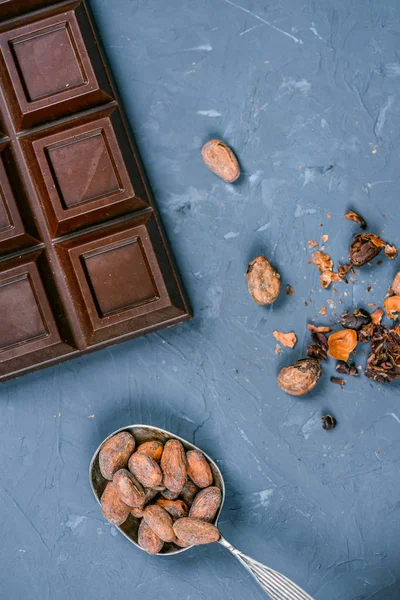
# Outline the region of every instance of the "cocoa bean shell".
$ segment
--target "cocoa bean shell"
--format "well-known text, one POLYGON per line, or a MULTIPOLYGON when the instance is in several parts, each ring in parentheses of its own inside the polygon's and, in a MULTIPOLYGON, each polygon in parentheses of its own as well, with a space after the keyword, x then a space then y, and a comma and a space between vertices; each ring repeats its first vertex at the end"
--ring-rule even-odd
POLYGON ((132 507, 130 511, 130 514, 136 518, 141 519, 143 516, 143 508, 136 507, 132 507))

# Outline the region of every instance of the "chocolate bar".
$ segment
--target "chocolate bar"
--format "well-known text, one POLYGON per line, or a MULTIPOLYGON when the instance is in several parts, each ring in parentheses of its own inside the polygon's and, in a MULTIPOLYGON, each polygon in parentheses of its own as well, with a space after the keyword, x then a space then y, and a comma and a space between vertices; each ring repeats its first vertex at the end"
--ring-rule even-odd
POLYGON ((88 7, 84 1, 2 0, 0 4, 0 381, 30 372, 97 349, 190 319, 190 308, 165 239, 134 141, 127 127, 118 96, 97 37, 88 7))

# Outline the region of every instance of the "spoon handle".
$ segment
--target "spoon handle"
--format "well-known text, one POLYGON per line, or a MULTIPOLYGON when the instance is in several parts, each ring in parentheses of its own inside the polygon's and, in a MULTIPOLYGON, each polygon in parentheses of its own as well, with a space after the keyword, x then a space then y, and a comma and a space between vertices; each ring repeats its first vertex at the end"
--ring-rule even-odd
POLYGON ((258 582, 264 591, 269 595, 272 600, 314 600, 309 595, 293 582, 280 573, 260 563, 246 555, 236 548, 221 536, 219 542, 226 548, 242 563, 258 582))

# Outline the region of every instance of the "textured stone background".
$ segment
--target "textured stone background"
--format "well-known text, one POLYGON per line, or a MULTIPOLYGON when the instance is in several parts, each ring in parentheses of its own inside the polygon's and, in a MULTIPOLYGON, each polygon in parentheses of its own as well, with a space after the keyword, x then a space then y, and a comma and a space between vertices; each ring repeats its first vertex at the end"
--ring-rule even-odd
POLYGON ((283 394, 276 386, 277 369, 303 355, 308 341, 305 324, 326 304, 329 311, 318 322, 330 324, 345 307, 381 301, 398 263, 386 261, 381 267, 363 269, 354 285, 337 285, 337 292, 320 290, 317 269, 309 265, 308 240, 329 234, 327 248, 336 261, 343 259, 356 226, 341 217, 350 206, 362 212, 373 230, 400 244, 399 226, 400 54, 400 6, 398 0, 238 0, 239 4, 225 0, 92 0, 92 6, 173 248, 195 311, 194 321, 0 386, 0 558, 1 598, 5 600, 105 600, 138 597, 142 600, 265 598, 240 565, 219 546, 202 547, 175 558, 146 557, 104 521, 89 488, 87 469, 93 451, 106 435, 125 424, 142 422, 162 426, 198 444, 217 460, 226 479, 227 497, 220 528, 226 537, 244 551, 291 576, 320 600, 396 600, 400 594, 400 546, 398 528, 400 513, 400 425, 399 384, 380 388, 362 377, 349 381, 344 391, 328 381, 335 365, 325 368, 324 379, 315 392, 299 401, 283 394), (297 292, 290 298, 283 295, 272 308, 258 308, 248 297, 244 275, 248 261, 262 251, 280 268, 284 284, 290 283, 297 292), (210 136, 220 136, 233 146, 242 162, 243 176, 236 185, 226 185, 203 167, 199 148, 210 136), (275 355, 274 329, 295 330, 300 340, 296 348, 275 355), (326 409, 334 412, 340 425, 332 433, 321 430, 320 417, 326 409))

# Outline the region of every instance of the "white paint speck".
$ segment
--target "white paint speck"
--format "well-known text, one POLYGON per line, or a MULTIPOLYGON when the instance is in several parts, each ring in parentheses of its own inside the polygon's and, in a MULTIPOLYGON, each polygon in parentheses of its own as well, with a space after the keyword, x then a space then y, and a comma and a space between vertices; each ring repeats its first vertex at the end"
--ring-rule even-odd
POLYGON ((302 40, 279 28, 274 25, 248 9, 240 5, 235 3, 230 0, 223 0, 228 4, 250 15, 256 19, 267 25, 276 31, 281 33, 286 36, 292 39, 295 43, 303 44, 303 40, 302 40))
POLYGON ((86 516, 71 515, 68 520, 65 524, 65 526, 70 528, 70 529, 74 530, 86 520, 86 516))
POLYGON ((226 240, 231 239, 233 239, 239 236, 240 234, 239 232, 235 232, 231 231, 224 235, 224 237, 226 240))
POLYGON ((386 413, 386 416, 390 416, 400 424, 400 418, 393 412, 391 413, 386 413))
POLYGON ((261 179, 262 173, 262 172, 263 171, 259 170, 254 173, 253 173, 249 176, 249 180, 250 188, 256 187, 259 183, 261 179))
POLYGON ((117 536, 118 531, 113 526, 110 531, 112 536, 114 537, 117 536))
POLYGON ((178 368, 176 366, 172 366, 172 371, 176 373, 178 372, 178 368))
POLYGON ((322 130, 323 129, 328 128, 329 126, 328 122, 323 118, 322 118, 320 122, 322 130))
POLYGON ((310 31, 314 33, 314 34, 319 40, 323 41, 323 39, 319 34, 315 26, 315 24, 313 21, 312 24, 309 29, 310 31))
POLYGON ((201 116, 205 116, 211 118, 217 118, 223 116, 217 110, 213 109, 208 109, 210 110, 201 110, 197 111, 197 114, 201 116))
POLYGON ((312 208, 308 208, 306 209, 302 207, 300 203, 299 202, 296 206, 295 215, 294 213, 295 218, 299 218, 305 215, 311 214, 315 214, 317 212, 316 209, 312 208))
POLYGON ((307 80, 303 78, 299 80, 295 80, 294 78, 289 78, 281 84, 279 89, 282 93, 277 97, 280 97, 286 93, 290 93, 294 91, 300 91, 303 95, 307 95, 311 88, 311 84, 307 80))
POLYGON ((256 229, 256 232, 262 232, 266 230, 270 227, 270 223, 268 222, 263 225, 262 225, 256 229))
POLYGON ((97 528, 97 534, 99 535, 103 535, 104 532, 103 531, 101 528, 97 528))
POLYGON ((304 173, 304 178, 303 187, 304 187, 310 183, 315 179, 315 171, 311 170, 313 169, 305 168, 304 173))
POLYGON ((381 135, 383 128, 386 122, 386 116, 387 112, 392 106, 395 99, 395 94, 388 97, 386 102, 379 110, 378 116, 374 128, 374 132, 377 137, 381 135))
POLYGON ((21 553, 26 553, 27 551, 23 549, 22 549, 17 550, 21 553))
POLYGON ((195 47, 189 48, 188 51, 204 51, 209 52, 213 50, 213 48, 212 46, 208 44, 203 44, 205 45, 200 45, 195 47))
POLYGON ((400 77, 400 63, 389 63, 385 65, 385 73, 387 77, 392 78, 400 77))
POLYGON ((252 494, 257 500, 258 501, 256 505, 256 506, 260 506, 264 508, 267 508, 270 502, 272 496, 274 492, 274 488, 269 488, 271 489, 266 489, 259 491, 261 492, 256 492, 252 494))
POLYGON ((319 421, 316 417, 316 413, 314 413, 301 428, 301 431, 303 436, 305 440, 308 440, 311 434, 319 425, 319 421))

